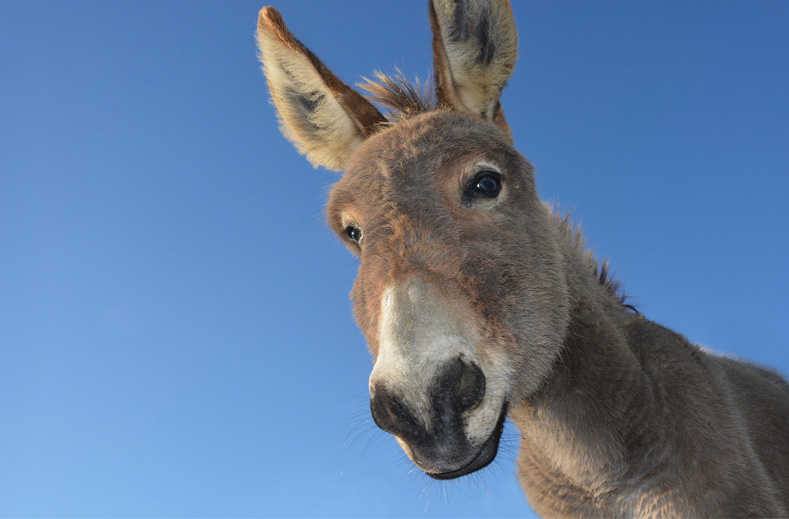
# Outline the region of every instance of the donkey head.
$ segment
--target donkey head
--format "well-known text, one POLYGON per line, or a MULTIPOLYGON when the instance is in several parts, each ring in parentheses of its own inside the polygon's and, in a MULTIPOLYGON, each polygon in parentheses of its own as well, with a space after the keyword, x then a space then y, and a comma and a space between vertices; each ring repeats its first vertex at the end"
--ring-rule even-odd
POLYGON ((441 479, 463 476, 487 465, 495 457, 508 405, 517 405, 539 388, 558 354, 568 322, 569 301, 556 228, 537 196, 532 166, 513 148, 499 99, 517 57, 517 36, 510 6, 506 0, 432 0, 430 7, 437 102, 429 111, 408 86, 387 78, 367 88, 381 104, 400 107, 402 114, 392 123, 361 95, 342 82, 288 31, 276 9, 266 7, 260 12, 257 38, 267 79, 285 136, 315 165, 346 172, 333 188, 327 210, 328 223, 361 262, 352 293, 355 316, 375 361, 369 385, 373 419, 383 429, 393 434, 409 457, 430 476, 441 479))

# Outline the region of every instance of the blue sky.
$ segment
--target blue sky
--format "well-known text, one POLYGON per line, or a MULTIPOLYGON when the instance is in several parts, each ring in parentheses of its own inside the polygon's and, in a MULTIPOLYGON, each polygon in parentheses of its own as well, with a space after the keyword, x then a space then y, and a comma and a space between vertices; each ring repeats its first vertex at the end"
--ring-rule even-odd
MULTIPOLYGON (((371 362, 351 317, 348 294, 358 264, 324 227, 321 211, 335 173, 314 169, 279 135, 255 54, 253 35, 259 2, 93 2, 0 2, 0 410, 0 515, 7 517, 422 517, 527 516, 531 513, 513 475, 519 434, 510 426, 499 459, 481 474, 440 485, 415 471, 390 436, 377 431, 369 418, 366 390, 371 362)), ((641 312, 717 351, 771 365, 789 375, 786 199, 789 191, 789 2, 516 2, 521 58, 502 100, 518 149, 535 163, 541 196, 573 210, 596 254, 608 260, 641 312)), ((430 39, 425 2, 289 1, 277 5, 294 32, 346 81, 398 66, 409 76, 430 74, 430 39)))

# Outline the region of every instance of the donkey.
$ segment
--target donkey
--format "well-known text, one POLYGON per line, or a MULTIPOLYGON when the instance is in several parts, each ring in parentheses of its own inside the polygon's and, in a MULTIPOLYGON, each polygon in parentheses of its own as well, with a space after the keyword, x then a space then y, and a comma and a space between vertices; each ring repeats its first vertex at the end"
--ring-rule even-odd
POLYGON ((280 14, 271 6, 260 10, 257 36, 263 68, 284 134, 313 165, 345 172, 329 194, 327 222, 361 263, 351 294, 355 316, 374 360, 369 386, 371 413, 378 427, 392 434, 414 464, 436 480, 461 477, 487 466, 496 455, 506 416, 522 431, 517 475, 532 507, 543 516, 600 517, 779 517, 789 512, 789 384, 773 371, 708 353, 674 332, 650 321, 626 304, 617 283, 584 246, 579 230, 537 198, 533 166, 514 149, 499 98, 517 59, 517 32, 508 0, 432 0, 429 5, 434 57, 434 97, 397 74, 366 81, 367 98, 341 81, 287 29, 280 14))

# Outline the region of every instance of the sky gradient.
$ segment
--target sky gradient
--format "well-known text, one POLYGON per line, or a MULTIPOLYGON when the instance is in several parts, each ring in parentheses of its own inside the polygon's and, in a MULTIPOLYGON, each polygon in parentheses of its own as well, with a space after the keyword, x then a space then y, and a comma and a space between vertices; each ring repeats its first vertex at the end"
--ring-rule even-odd
MULTIPOLYGON (((358 264, 324 225, 322 209, 336 174, 311 167, 279 133, 252 37, 261 3, 188 1, 84 2, 0 1, 0 420, 0 517, 522 517, 532 514, 514 476, 518 432, 508 425, 499 457, 490 468, 462 480, 438 483, 414 470, 392 438, 376 429, 369 416, 367 390, 371 361, 351 316, 348 295, 358 264)), ((521 57, 502 101, 518 149, 535 164, 540 195, 572 212, 597 255, 607 259, 641 313, 720 353, 747 358, 789 374, 786 198, 789 193, 789 2, 546 2, 515 2, 521 57)), ((284 1, 276 5, 295 34, 349 84, 377 69, 427 77, 432 69, 426 1, 284 1)))

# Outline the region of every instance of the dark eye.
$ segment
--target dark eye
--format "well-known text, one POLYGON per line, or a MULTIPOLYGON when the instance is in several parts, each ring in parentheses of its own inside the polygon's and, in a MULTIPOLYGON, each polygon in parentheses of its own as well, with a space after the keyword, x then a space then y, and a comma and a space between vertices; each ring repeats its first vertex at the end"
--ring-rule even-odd
POLYGON ((475 199, 481 196, 488 198, 496 198, 499 194, 501 190, 501 177, 499 173, 488 170, 483 170, 476 174, 474 178, 467 184, 462 196, 462 200, 465 205, 471 206, 475 199))
POLYGON ((362 233, 361 229, 352 225, 348 225, 345 229, 345 233, 351 240, 359 244, 362 238, 362 233))

